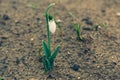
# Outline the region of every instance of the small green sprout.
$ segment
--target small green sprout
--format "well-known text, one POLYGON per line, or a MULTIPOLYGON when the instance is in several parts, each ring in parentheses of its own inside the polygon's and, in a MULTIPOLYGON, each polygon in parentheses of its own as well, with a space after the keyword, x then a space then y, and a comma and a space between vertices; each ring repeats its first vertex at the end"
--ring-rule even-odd
POLYGON ((72 17, 73 20, 74 18, 75 23, 73 23, 73 27, 75 30, 77 35, 77 39, 81 41, 83 41, 83 36, 82 38, 81 31, 79 21, 75 16, 75 14, 74 16, 71 12, 67 13, 72 17))
POLYGON ((78 24, 74 24, 73 26, 76 32, 78 40, 81 40, 82 42, 83 38, 80 31, 80 25, 78 24))
MULTIPOLYGON (((46 20, 47 36, 48 40, 48 44, 47 45, 45 41, 42 41, 42 45, 44 50, 44 54, 42 56, 42 61, 44 66, 45 72, 51 71, 52 70, 54 65, 54 61, 59 51, 60 46, 58 46, 55 48, 53 52, 51 52, 51 48, 50 44, 51 46, 50 41, 50 32, 53 33, 55 32, 56 28, 56 24, 53 17, 48 13, 49 9, 56 4, 53 3, 51 4, 47 7, 45 14, 46 20)), ((38 50, 41 51, 41 49, 38 50)))

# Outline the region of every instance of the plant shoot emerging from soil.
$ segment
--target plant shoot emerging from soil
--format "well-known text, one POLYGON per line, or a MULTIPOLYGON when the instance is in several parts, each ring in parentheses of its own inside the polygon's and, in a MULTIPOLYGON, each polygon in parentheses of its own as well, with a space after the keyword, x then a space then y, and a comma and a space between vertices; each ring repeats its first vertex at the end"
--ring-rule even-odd
POLYGON ((73 23, 73 27, 75 30, 77 35, 77 39, 81 41, 83 40, 83 38, 81 34, 81 31, 79 21, 70 11, 69 14, 73 19, 74 19, 75 23, 73 23))
POLYGON ((74 24, 73 26, 76 32, 78 40, 82 40, 81 41, 83 40, 82 34, 81 36, 80 25, 78 24, 74 24))
POLYGON ((44 50, 44 53, 42 57, 42 61, 44 66, 45 72, 47 72, 52 70, 54 65, 54 61, 58 53, 60 46, 57 46, 53 52, 51 52, 50 39, 50 32, 53 33, 55 33, 56 28, 56 24, 54 19, 53 18, 48 12, 51 7, 55 5, 55 3, 50 4, 47 8, 45 13, 46 21, 47 35, 48 40, 48 44, 47 45, 45 41, 42 41, 42 45, 44 50))

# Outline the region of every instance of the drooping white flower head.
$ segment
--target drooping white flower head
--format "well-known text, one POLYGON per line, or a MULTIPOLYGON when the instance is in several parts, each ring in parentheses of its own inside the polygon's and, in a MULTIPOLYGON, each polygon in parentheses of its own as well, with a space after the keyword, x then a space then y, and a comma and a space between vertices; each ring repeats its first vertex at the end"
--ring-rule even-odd
POLYGON ((55 33, 56 29, 56 24, 54 20, 55 19, 49 20, 48 24, 49 22, 49 29, 51 33, 55 33))

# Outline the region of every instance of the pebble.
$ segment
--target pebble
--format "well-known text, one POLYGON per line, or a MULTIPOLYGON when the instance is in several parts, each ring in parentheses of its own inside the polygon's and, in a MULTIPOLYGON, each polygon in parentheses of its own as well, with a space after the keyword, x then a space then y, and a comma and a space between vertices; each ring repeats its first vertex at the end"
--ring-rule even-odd
POLYGON ((100 68, 99 64, 97 67, 98 68, 100 68))
POLYGON ((39 80, 35 78, 30 78, 32 79, 28 79, 31 80, 39 80))
POLYGON ((68 50, 68 54, 72 54, 69 52, 68 50))
POLYGON ((109 76, 109 79, 111 80, 115 80, 119 77, 116 75, 112 75, 114 76, 109 76))
POLYGON ((108 64, 108 60, 106 60, 105 59, 104 64, 108 64))
POLYGON ((96 64, 96 61, 93 60, 92 63, 95 64, 96 64))
POLYGON ((107 11, 103 9, 102 8, 101 12, 104 13, 107 11))
POLYGON ((75 64, 71 67, 74 71, 78 71, 80 67, 79 65, 75 64))
POLYGON ((80 77, 76 78, 79 80, 80 80, 80 77))
POLYGON ((118 64, 115 62, 111 62, 111 65, 115 65, 114 66, 118 64))
POLYGON ((36 18, 37 22, 38 21, 42 20, 40 18, 36 18))
POLYGON ((3 36, 0 38, 6 40, 4 39, 9 39, 7 37, 3 36))
POLYGON ((4 20, 9 20, 10 19, 8 15, 4 14, 2 18, 4 20))
POLYGON ((33 38, 29 39, 32 41, 35 39, 33 38))
POLYGON ((51 79, 54 80, 55 78, 53 75, 49 74, 47 78, 47 79, 51 79))
POLYGON ((112 69, 116 66, 112 65, 106 65, 105 68, 108 69, 112 69))
POLYGON ((93 23, 90 19, 89 17, 83 19, 81 20, 86 22, 85 23, 89 25, 93 25, 93 23))
POLYGON ((20 62, 20 59, 19 61, 18 57, 16 57, 16 62, 15 62, 17 66, 20 62))
POLYGON ((119 12, 115 14, 118 16, 120 16, 120 12, 119 12))
POLYGON ((17 80, 17 78, 15 76, 13 80, 17 80))

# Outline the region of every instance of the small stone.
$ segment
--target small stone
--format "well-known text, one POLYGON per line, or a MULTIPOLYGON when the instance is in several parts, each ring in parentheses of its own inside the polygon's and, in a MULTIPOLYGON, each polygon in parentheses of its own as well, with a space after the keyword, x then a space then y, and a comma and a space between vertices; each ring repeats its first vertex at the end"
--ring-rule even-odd
POLYGON ((110 78, 108 79, 113 80, 115 80, 119 77, 117 75, 113 75, 108 77, 110 78))
POLYGON ((80 67, 79 65, 75 64, 71 67, 74 71, 78 71, 80 67))
POLYGON ((82 57, 82 53, 78 53, 78 57, 82 57))
POLYGON ((32 41, 35 39, 33 38, 29 39, 32 41))
POLYGON ((113 59, 115 57, 112 56, 111 58, 113 59))
POLYGON ((21 61, 17 58, 19 57, 16 57, 16 64, 17 66, 20 62, 21 61))
POLYGON ((53 79, 54 80, 55 79, 54 75, 50 74, 49 74, 47 78, 48 79, 53 79))
POLYGON ((101 11, 101 12, 105 13, 106 12, 103 8, 101 11))
POLYGON ((98 29, 101 29, 101 26, 98 26, 98 29))
POLYGON ((108 60, 106 60, 105 59, 104 64, 108 64, 108 60))
POLYGON ((84 52, 86 54, 90 52, 90 49, 88 48, 89 49, 85 49, 84 52))
POLYGON ((106 65, 105 68, 108 69, 112 69, 116 66, 112 65, 106 65))
POLYGON ((72 54, 69 52, 68 50, 68 54, 72 54))
POLYGON ((17 80, 17 78, 15 76, 13 80, 17 80))
POLYGON ((100 68, 99 64, 97 67, 98 68, 100 68))
POLYGON ((115 14, 118 16, 120 16, 120 12, 119 12, 115 14))
POLYGON ((79 80, 80 80, 80 77, 76 78, 79 80))
POLYGON ((92 61, 93 64, 97 63, 95 62, 97 61, 92 61))
POLYGON ((20 22, 19 20, 15 20, 15 23, 16 25, 21 23, 20 22))
POLYGON ((3 15, 2 19, 5 20, 9 20, 10 19, 8 15, 4 14, 6 15, 3 15))
POLYGON ((40 18, 36 18, 37 22, 38 21, 42 20, 40 18))
POLYGON ((35 78, 30 78, 32 79, 28 79, 31 80, 39 80, 35 78))
POLYGON ((62 80, 62 78, 57 79, 60 80, 62 80))
POLYGON ((114 66, 118 64, 116 62, 112 62, 111 65, 115 65, 114 66))
POLYGON ((3 36, 0 38, 6 40, 4 39, 9 39, 7 37, 3 36))
POLYGON ((87 17, 81 20, 83 21, 88 25, 93 25, 93 22, 89 19, 91 18, 87 17))

